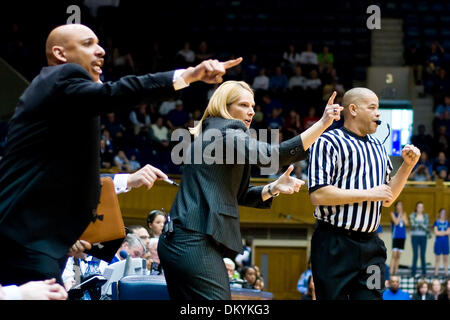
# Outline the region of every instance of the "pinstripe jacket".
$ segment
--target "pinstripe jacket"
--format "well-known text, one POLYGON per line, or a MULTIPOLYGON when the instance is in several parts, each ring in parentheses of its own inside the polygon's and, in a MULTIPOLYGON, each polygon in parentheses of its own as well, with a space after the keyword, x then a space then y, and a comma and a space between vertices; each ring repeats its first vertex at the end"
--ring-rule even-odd
MULTIPOLYGON (((199 136, 188 148, 180 186, 170 212, 172 220, 180 223, 183 228, 210 235, 213 239, 235 253, 242 251, 238 205, 260 208, 270 208, 272 199, 262 201, 262 192, 263 186, 250 186, 251 161, 255 161, 257 166, 267 166, 267 157, 278 157, 279 165, 283 166, 306 158, 306 153, 303 149, 301 137, 297 136, 280 144, 272 145, 258 141, 250 136, 249 131, 242 121, 219 118, 206 118, 203 123, 203 137, 208 135, 209 130, 215 129, 222 135, 219 139, 216 134, 213 144, 216 147, 223 143, 223 151, 229 146, 227 138, 232 138, 235 153, 234 160, 242 156, 241 164, 232 164, 228 162, 208 164, 204 162, 195 164, 193 157, 196 144, 203 151, 211 146, 211 142, 199 136), (255 159, 252 155, 258 150, 264 151, 255 159), (191 162, 187 161, 190 156, 191 162)), ((225 155, 221 158, 225 161, 225 155)))

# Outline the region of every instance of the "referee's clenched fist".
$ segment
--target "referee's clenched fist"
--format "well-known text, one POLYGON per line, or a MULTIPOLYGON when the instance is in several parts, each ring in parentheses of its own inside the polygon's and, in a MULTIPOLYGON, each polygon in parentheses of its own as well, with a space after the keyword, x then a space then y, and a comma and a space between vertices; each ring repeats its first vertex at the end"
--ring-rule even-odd
POLYGON ((419 149, 413 145, 405 145, 405 146, 402 151, 402 157, 404 161, 405 164, 411 166, 415 166, 419 159, 420 159, 421 153, 419 149))

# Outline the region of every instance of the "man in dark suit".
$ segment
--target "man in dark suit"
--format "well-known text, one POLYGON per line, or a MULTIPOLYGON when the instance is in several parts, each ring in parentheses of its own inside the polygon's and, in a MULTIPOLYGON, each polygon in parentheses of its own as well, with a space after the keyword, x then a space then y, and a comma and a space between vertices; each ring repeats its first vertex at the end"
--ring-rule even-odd
MULTIPOLYGON (((147 99, 160 99, 174 94, 176 90, 187 86, 192 82, 200 80, 209 83, 220 83, 225 70, 240 63, 242 58, 221 63, 216 60, 204 61, 195 67, 162 73, 123 77, 116 82, 101 83, 100 79, 105 51, 99 46, 97 35, 86 26, 73 24, 61 26, 53 30, 48 37, 46 45, 46 54, 49 67, 44 67, 20 98, 14 114, 10 121, 5 154, 0 164, 0 240, 4 249, 1 256, 6 257, 0 264, 0 284, 21 284, 31 280, 55 278, 61 283, 60 271, 65 261, 68 251, 85 229, 95 214, 100 194, 99 167, 99 136, 99 113, 133 106, 147 99), (61 135, 66 132, 79 132, 75 138, 61 135), (72 148, 62 148, 68 144, 72 148)), ((167 178, 162 172, 156 169, 151 173, 158 179, 167 178)))

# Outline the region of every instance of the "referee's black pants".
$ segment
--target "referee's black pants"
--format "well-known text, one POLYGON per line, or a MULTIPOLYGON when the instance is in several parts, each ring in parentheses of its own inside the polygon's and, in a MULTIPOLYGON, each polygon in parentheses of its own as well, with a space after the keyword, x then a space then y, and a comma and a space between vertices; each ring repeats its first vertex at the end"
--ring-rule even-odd
POLYGON ((335 227, 330 224, 319 221, 311 241, 311 264, 316 296, 318 300, 381 300, 384 287, 385 274, 386 248, 382 240, 375 233, 371 234, 354 232, 335 227))
POLYGON ((158 248, 158 253, 166 280, 170 297, 173 300, 231 300, 231 295, 227 271, 223 259, 223 252, 219 244, 214 241, 210 236, 194 231, 184 229, 174 222, 174 231, 169 235, 163 233, 159 239, 158 248))

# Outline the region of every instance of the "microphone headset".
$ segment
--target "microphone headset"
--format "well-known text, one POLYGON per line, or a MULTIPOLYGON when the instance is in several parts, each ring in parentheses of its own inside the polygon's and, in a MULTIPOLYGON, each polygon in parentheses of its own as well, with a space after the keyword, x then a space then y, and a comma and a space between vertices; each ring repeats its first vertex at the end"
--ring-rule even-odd
MULTIPOLYGON (((388 134, 381 144, 377 143, 378 142, 374 142, 370 141, 373 143, 380 145, 384 145, 384 144, 389 136, 390 136, 391 132, 389 123, 386 122, 386 123, 388 130, 388 134)), ((380 120, 374 120, 375 123, 377 123, 377 125, 381 125, 382 123, 382 121, 380 120)))

